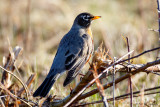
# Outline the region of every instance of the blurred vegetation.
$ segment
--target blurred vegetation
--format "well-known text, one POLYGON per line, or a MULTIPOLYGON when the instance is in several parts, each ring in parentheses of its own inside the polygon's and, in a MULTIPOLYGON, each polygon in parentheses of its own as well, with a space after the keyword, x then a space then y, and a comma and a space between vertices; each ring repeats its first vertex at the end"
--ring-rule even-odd
MULTIPOLYGON (((135 50, 134 55, 135 55, 145 50, 153 48, 158 46, 158 33, 148 30, 151 29, 158 29, 157 12, 157 5, 155 0, 0 0, 0 61, 1 59, 0 65, 2 65, 2 60, 3 56, 7 56, 9 52, 9 46, 14 47, 17 45, 21 46, 23 49, 23 53, 21 57, 17 62, 17 66, 21 64, 20 71, 23 82, 27 80, 30 74, 37 73, 37 77, 32 89, 35 90, 42 82, 50 68, 59 43, 62 37, 68 32, 72 25, 75 18, 79 13, 84 12, 88 12, 94 15, 101 15, 102 18, 92 23, 92 31, 94 38, 95 50, 103 40, 106 49, 109 49, 110 55, 113 59, 114 55, 117 58, 127 53, 127 47, 123 37, 128 37, 130 45, 130 50, 135 50)), ((150 87, 156 86, 160 83, 157 75, 143 73, 139 73, 139 74, 133 77, 134 90, 139 90, 144 86, 149 88, 150 87)), ((69 85, 65 88, 60 85, 58 85, 64 81, 64 78, 60 78, 53 87, 54 87, 50 93, 55 94, 62 97, 69 94, 69 85), (62 89, 61 93, 58 92, 62 89)), ((134 60, 133 63, 143 63, 154 60, 156 57, 156 52, 152 52, 143 56, 138 59, 134 60)), ((118 95, 126 92, 127 88, 127 82, 123 81, 120 85, 122 86, 117 85, 116 94, 118 95)), ((94 95, 93 98, 85 99, 90 101, 97 100, 98 95, 94 95)), ((106 93, 109 97, 111 90, 107 89, 106 93)), ((146 97, 147 100, 158 96, 151 95, 153 97, 146 97)), ((74 87, 76 82, 72 82, 71 87, 74 87)), ((121 102, 123 107, 128 102, 121 102)), ((135 102, 138 102, 137 98, 135 102)))

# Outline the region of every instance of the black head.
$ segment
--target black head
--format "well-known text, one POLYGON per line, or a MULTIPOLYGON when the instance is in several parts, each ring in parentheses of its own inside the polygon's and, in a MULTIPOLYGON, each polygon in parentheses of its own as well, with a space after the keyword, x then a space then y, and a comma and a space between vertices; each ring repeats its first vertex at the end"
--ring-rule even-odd
POLYGON ((101 17, 102 16, 93 16, 92 14, 88 13, 82 13, 80 14, 76 17, 75 22, 76 23, 82 27, 87 28, 89 27, 92 21, 101 17))

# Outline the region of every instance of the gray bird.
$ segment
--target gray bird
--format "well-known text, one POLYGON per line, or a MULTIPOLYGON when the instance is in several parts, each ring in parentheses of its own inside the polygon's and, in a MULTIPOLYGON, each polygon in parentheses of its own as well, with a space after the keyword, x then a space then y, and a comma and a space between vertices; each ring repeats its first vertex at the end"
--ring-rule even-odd
POLYGON ((39 87, 34 93, 33 95, 34 97, 38 96, 45 97, 48 93, 56 80, 58 79, 60 75, 66 71, 68 71, 68 73, 65 80, 64 81, 63 86, 65 86, 69 84, 79 73, 82 68, 89 60, 90 59, 93 52, 94 48, 92 33, 90 27, 92 21, 96 19, 100 18, 100 16, 93 16, 92 14, 88 13, 81 13, 76 17, 72 26, 70 30, 62 39, 60 43, 56 54, 49 72, 47 76, 43 82, 39 87))

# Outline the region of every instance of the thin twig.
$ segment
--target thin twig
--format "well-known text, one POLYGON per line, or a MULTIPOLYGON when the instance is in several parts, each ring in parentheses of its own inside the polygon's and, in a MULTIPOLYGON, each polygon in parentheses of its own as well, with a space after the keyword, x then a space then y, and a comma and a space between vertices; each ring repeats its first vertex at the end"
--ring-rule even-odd
MULTIPOLYGON (((125 65, 127 66, 123 65, 120 64, 116 66, 117 71, 115 72, 123 72, 127 73, 129 71, 127 71, 129 67, 131 69, 131 73, 132 72, 137 69, 145 65, 143 64, 135 64, 125 65)), ((140 72, 153 73, 151 72, 156 72, 156 73, 160 72, 160 65, 156 65, 149 67, 146 69, 140 72)))
POLYGON ((5 106, 1 98, 0 97, 0 102, 2 106, 2 107, 6 107, 5 106))
POLYGON ((140 100, 141 99, 140 103, 140 107, 144 107, 144 85, 143 83, 142 89, 140 91, 140 98, 141 96, 140 100))
MULTIPOLYGON (((36 74, 32 74, 28 79, 26 83, 26 86, 29 88, 32 82, 35 80, 36 74)), ((17 95, 19 96, 24 93, 25 88, 23 87, 19 90, 21 91, 18 91, 17 95)))
MULTIPOLYGON (((108 104, 106 96, 104 92, 104 90, 103 86, 100 82, 99 78, 98 77, 95 81, 98 89, 99 89, 100 95, 101 95, 104 106, 104 107, 108 107, 108 104)), ((94 70, 92 70, 92 72, 95 79, 98 75, 96 66, 98 65, 94 64, 93 65, 94 70)))
POLYGON ((26 92, 27 99, 29 100, 28 94, 28 90, 24 83, 14 74, 11 72, 7 70, 1 66, 0 67, 0 68, 4 70, 8 73, 15 77, 22 85, 24 88, 26 92))
POLYGON ((159 47, 160 45, 160 6, 159 8, 160 3, 159 0, 157 0, 157 6, 158 16, 159 28, 158 32, 159 30, 159 47))
POLYGON ((148 29, 149 31, 160 32, 158 30, 152 29, 148 29))
MULTIPOLYGON (((115 65, 114 65, 113 78, 113 107, 115 107, 115 65)), ((116 57, 114 57, 114 64, 116 61, 116 57)))
MULTIPOLYGON (((133 97, 132 84, 132 79, 130 75, 129 79, 130 93, 131 93, 130 96, 130 107, 133 107, 133 97)), ((130 49, 128 37, 126 37, 127 43, 128 52, 130 52, 130 49)), ((128 68, 128 72, 131 72, 131 69, 128 68)), ((129 59, 128 61, 129 65, 131 63, 129 59)), ((130 57, 130 55, 128 55, 128 60, 130 57)))
MULTIPOLYGON (((83 107, 88 105, 102 103, 104 101, 100 100, 99 101, 95 101, 88 103, 86 103, 73 106, 75 107, 83 107)), ((116 96, 116 100, 120 100, 130 98, 129 96, 130 94, 129 92, 128 96, 126 96, 121 98, 117 98, 116 96)), ((158 90, 157 92, 153 92, 144 94, 146 97, 146 95, 150 95, 160 93, 158 90)), ((109 102, 114 100, 112 99, 114 98, 110 98, 106 100, 109 102)), ((134 95, 134 97, 139 97, 141 95, 134 95)), ((71 105, 71 107, 72 107, 72 106, 71 105)))
MULTIPOLYGON (((1 88, 7 92, 15 101, 17 97, 18 98, 17 96, 13 94, 1 83, 0 84, 0 88, 1 88)), ((31 105, 22 99, 19 99, 30 107, 33 107, 31 105)))
MULTIPOLYGON (((104 101, 100 100, 98 101, 94 101, 90 103, 80 104, 75 106, 75 107, 79 107, 92 104, 101 103, 104 101)), ((125 94, 115 97, 116 100, 126 99, 127 98, 131 98, 127 96, 131 95, 129 94, 131 93, 126 93, 128 94, 125 94)), ((160 89, 160 86, 156 87, 150 88, 144 90, 144 92, 151 91, 158 89, 160 89)), ((158 90, 157 92, 154 92, 146 93, 143 95, 150 95, 160 93, 158 90)), ((134 97, 138 97, 141 95, 136 95, 134 94, 138 94, 142 91, 135 91, 134 93, 133 91, 134 97)), ((108 103, 109 101, 113 101, 115 99, 111 98, 109 98, 107 99, 108 103)))
MULTIPOLYGON (((19 55, 22 51, 22 48, 18 46, 16 46, 13 50, 12 47, 9 47, 9 51, 10 51, 6 61, 5 58, 3 63, 4 64, 4 68, 10 70, 12 72, 14 72, 16 59, 17 59, 19 55)), ((1 82, 8 87, 11 85, 10 74, 6 73, 8 72, 3 71, 2 78, 1 82)), ((19 73, 18 70, 17 72, 19 73)))
POLYGON ((144 54, 145 54, 149 52, 155 51, 160 49, 160 47, 156 47, 158 48, 154 48, 143 52, 137 55, 127 59, 120 61, 114 64, 116 64, 116 65, 120 63, 122 63, 129 60, 140 57, 141 56, 144 54))
MULTIPOLYGON (((142 71, 151 66, 155 65, 160 64, 160 59, 152 62, 149 62, 145 64, 139 68, 135 70, 133 70, 133 72, 126 74, 120 77, 115 80, 115 84, 116 84, 126 79, 132 75, 134 75, 142 71)), ((80 100, 95 94, 98 92, 98 89, 94 89, 94 90, 88 92, 80 96, 77 100, 80 100)), ((113 84, 113 82, 111 82, 103 85, 104 89, 111 87, 113 84)))
POLYGON ((160 74, 152 71, 150 72, 152 73, 160 76, 160 74))
MULTIPOLYGON (((158 20, 159 24, 158 22, 159 28, 158 30, 159 34, 159 47, 160 45, 160 4, 159 0, 157 0, 157 6, 158 16, 158 20)), ((157 59, 159 56, 160 49, 157 53, 157 59)))

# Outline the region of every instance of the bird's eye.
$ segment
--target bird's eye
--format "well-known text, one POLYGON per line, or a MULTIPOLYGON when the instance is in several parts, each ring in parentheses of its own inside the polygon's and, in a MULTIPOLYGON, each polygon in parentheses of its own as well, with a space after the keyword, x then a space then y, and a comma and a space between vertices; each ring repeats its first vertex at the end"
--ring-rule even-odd
POLYGON ((90 17, 88 14, 87 16, 88 20, 90 17))
POLYGON ((88 21, 89 20, 89 16, 88 15, 84 15, 83 17, 82 15, 83 20, 88 21))

